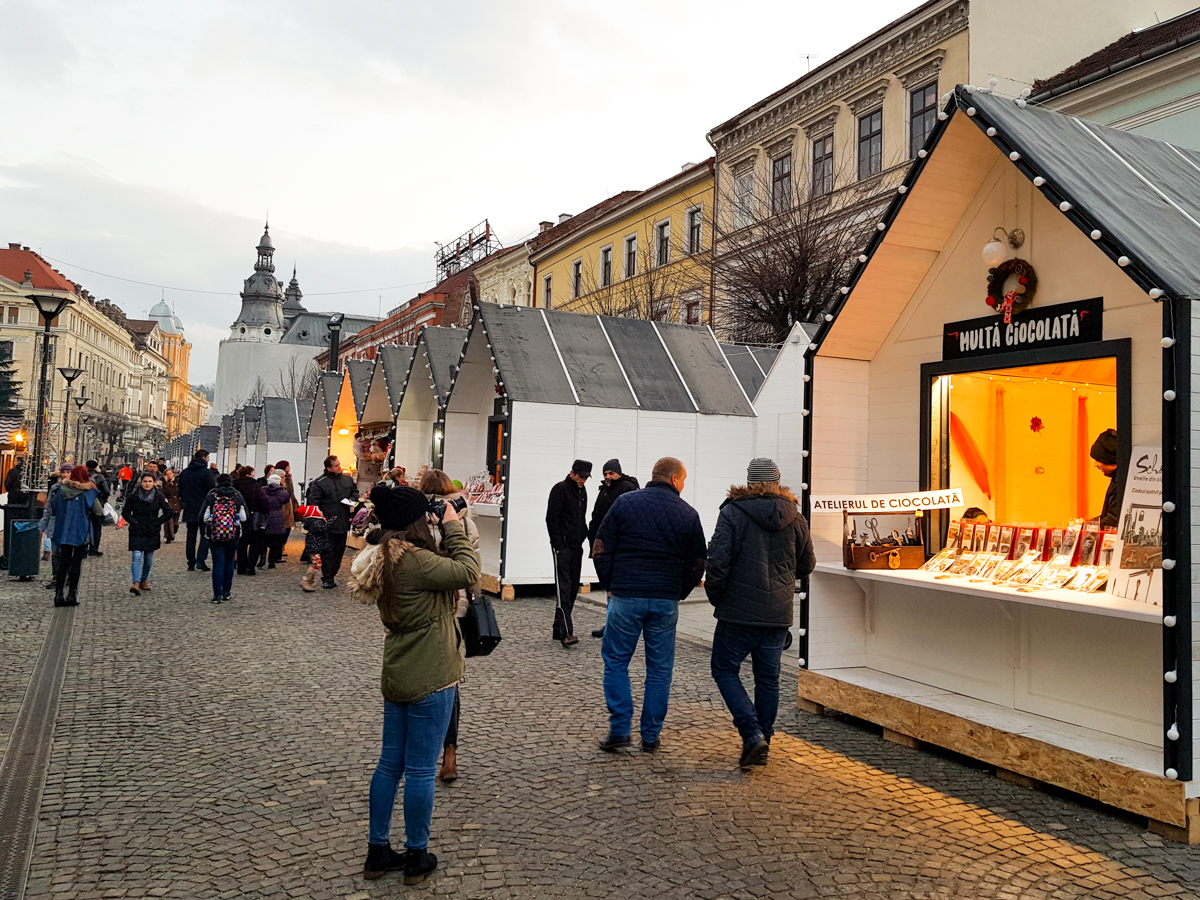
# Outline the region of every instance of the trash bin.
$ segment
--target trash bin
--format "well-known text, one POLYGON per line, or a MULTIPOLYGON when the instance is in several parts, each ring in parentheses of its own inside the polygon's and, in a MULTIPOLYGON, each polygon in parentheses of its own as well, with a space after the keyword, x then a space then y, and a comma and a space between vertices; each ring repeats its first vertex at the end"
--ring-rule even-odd
POLYGON ((8 575, 18 576, 26 580, 39 574, 41 556, 42 536, 37 519, 15 520, 12 525, 11 542, 8 551, 8 575))

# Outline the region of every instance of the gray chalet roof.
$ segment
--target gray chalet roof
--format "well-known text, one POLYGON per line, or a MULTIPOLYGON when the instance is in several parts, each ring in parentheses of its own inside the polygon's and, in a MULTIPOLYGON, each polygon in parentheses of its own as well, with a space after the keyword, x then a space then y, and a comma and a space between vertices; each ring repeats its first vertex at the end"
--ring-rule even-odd
POLYGON ((261 408, 247 405, 241 410, 241 418, 240 439, 243 444, 248 445, 256 443, 261 414, 261 408))
POLYGON ((306 422, 311 413, 311 401, 306 399, 271 397, 264 397, 261 422, 259 428, 259 442, 264 443, 298 443, 306 440, 307 430, 306 422))
MULTIPOLYGON (((283 344, 319 347, 327 347, 329 333, 326 326, 333 312, 316 312, 302 311, 292 317, 289 309, 289 323, 286 332, 281 340, 283 344)), ((381 319, 374 317, 346 314, 343 323, 341 334, 343 339, 359 332, 371 325, 378 323, 381 319)))
POLYGON ((401 402, 405 385, 416 348, 412 346, 390 345, 381 345, 377 350, 377 360, 382 369, 387 389, 390 407, 394 416, 401 402))
POLYGON ((743 388, 751 399, 755 399, 765 380, 770 367, 759 360, 755 352, 758 348, 753 348, 744 345, 722 344, 722 349, 743 388))
POLYGON ((424 326, 418 339, 425 344, 432 371, 434 384, 437 389, 439 404, 445 405, 449 397, 451 380, 453 376, 452 369, 456 369, 460 362, 464 345, 469 335, 469 330, 439 326, 424 326))
POLYGON ((755 415, 710 329, 618 317, 608 317, 481 303, 478 319, 487 338, 508 395, 518 401, 679 412, 727 415, 755 415))
POLYGON ((376 362, 374 360, 352 359, 346 361, 346 368, 349 375, 349 380, 357 419, 361 419, 376 362))

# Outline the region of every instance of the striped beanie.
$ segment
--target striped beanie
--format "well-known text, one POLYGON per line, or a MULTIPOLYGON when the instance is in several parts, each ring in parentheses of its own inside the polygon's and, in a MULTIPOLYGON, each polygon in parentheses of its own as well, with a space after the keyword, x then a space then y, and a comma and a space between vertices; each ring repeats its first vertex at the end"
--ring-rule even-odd
POLYGON ((766 458, 754 458, 749 464, 747 470, 747 483, 780 482, 780 472, 773 460, 766 458))

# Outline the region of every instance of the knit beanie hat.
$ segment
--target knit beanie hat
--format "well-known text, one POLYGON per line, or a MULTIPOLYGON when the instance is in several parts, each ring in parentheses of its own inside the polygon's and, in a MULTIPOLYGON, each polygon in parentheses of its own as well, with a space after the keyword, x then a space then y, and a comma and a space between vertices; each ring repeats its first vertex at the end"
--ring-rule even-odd
POLYGON ((280 485, 283 479, 277 474, 272 473, 267 480, 269 484, 280 485))
POLYGON ((1095 440, 1090 450, 1090 455, 1093 460, 1102 464, 1109 465, 1117 465, 1117 432, 1113 429, 1108 429, 1100 434, 1095 440))
POLYGON ((398 531, 403 530, 426 514, 428 507, 428 500, 422 492, 406 485, 394 487, 378 485, 371 489, 369 498, 374 507, 375 516, 385 529, 398 531))
POLYGON ((323 514, 318 506, 314 505, 299 505, 296 511, 297 515, 301 518, 324 518, 323 514))
POLYGON ((747 483, 780 482, 780 472, 773 460, 766 458, 754 458, 749 464, 747 470, 747 483))
POLYGON ((612 471, 622 475, 623 473, 619 459, 613 458, 604 463, 602 470, 602 472, 612 471))

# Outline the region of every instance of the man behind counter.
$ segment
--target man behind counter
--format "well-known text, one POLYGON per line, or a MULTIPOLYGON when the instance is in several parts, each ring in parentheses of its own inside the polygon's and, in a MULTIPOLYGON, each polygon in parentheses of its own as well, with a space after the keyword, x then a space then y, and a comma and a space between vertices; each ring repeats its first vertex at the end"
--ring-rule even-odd
POLYGON ((1124 490, 1124 476, 1119 470, 1117 451, 1118 436, 1115 429, 1107 429, 1096 438, 1090 450, 1090 456, 1095 462, 1095 467, 1111 481, 1105 495, 1102 510, 1096 521, 1102 528, 1109 529, 1116 528, 1119 520, 1124 490))

